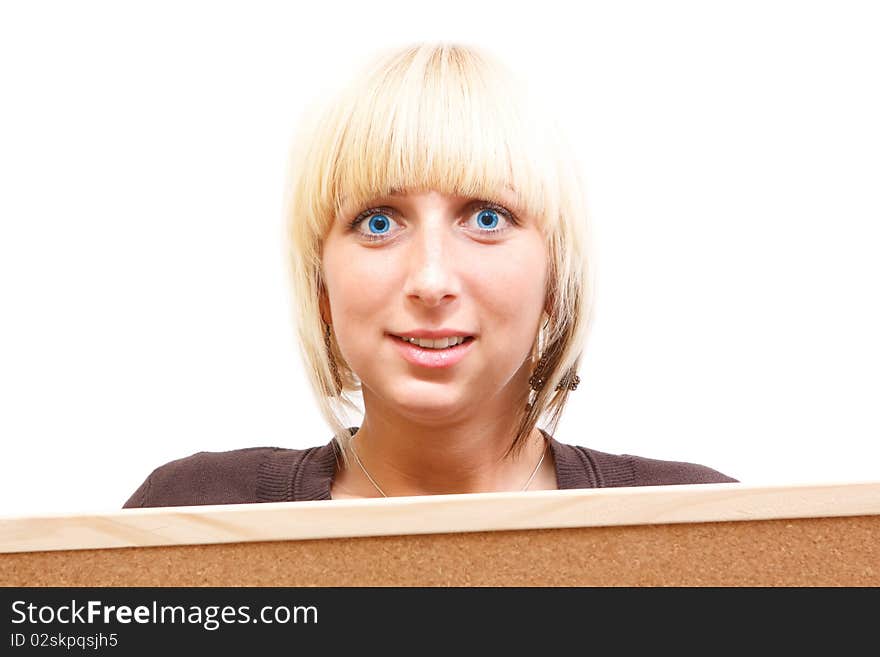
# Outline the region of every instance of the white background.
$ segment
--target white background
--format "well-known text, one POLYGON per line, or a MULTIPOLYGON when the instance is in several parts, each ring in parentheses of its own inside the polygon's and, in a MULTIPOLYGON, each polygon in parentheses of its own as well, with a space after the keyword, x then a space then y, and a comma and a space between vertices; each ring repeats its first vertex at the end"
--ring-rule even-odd
POLYGON ((348 74, 376 47, 432 38, 482 45, 535 82, 535 93, 553 93, 585 168, 599 260, 597 313, 581 376, 556 438, 606 451, 703 463, 752 484, 880 480, 880 364, 878 299, 880 222, 880 22, 876 2, 702 2, 354 3, 178 2, 3 2, 0 17, 0 515, 118 509, 155 466, 198 451, 269 445, 303 447, 324 444, 331 438, 309 393, 296 346, 282 250, 281 202, 288 143, 302 107, 329 81, 348 74))

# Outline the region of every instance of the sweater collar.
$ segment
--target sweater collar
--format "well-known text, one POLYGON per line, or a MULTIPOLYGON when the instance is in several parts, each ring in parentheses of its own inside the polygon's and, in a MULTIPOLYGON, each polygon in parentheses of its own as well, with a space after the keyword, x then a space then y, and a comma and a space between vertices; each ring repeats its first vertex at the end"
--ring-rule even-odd
MULTIPOLYGON (((305 450, 295 469, 292 480, 290 501, 323 500, 331 500, 331 486, 338 466, 341 462, 341 448, 335 438, 323 446, 305 450)), ((597 473, 591 460, 575 447, 558 442, 549 433, 539 429, 548 441, 555 464, 558 489, 594 488, 600 486, 597 473)), ((359 428, 350 426, 349 430, 353 436, 359 428)))

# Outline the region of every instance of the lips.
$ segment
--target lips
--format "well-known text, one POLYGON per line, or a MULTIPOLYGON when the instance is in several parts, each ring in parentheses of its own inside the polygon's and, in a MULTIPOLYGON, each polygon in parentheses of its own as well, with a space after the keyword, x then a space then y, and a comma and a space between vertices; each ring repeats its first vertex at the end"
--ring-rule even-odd
POLYGON ((398 337, 409 338, 434 339, 445 338, 458 336, 469 337, 475 337, 468 330, 453 328, 435 329, 434 330, 420 329, 412 331, 392 333, 398 337))
POLYGON ((443 349, 455 346, 467 340, 469 336, 453 336, 433 339, 429 338, 400 338, 423 348, 443 349))
POLYGON ((474 337, 469 337, 462 343, 454 346, 438 349, 421 347, 394 335, 388 335, 400 355, 409 363, 420 367, 431 368, 443 368, 452 367, 463 359, 470 351, 475 341, 474 337))

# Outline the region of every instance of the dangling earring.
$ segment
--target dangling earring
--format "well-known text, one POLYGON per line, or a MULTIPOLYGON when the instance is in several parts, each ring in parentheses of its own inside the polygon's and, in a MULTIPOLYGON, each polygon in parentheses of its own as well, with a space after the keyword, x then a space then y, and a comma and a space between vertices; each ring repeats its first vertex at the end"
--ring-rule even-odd
MULTIPOLYGON (((546 370, 548 366, 546 354, 541 356, 532 375, 529 379, 529 383, 532 389, 539 393, 542 390, 546 382, 546 370)), ((571 371, 556 385, 556 390, 562 390, 566 387, 571 391, 575 391, 580 381, 580 377, 571 371)))
POLYGON ((331 327, 329 324, 325 324, 325 333, 324 340, 328 358, 336 389, 336 395, 340 394, 343 386, 336 362, 333 353, 331 345, 331 327))
POLYGON ((567 387, 569 391, 573 391, 577 389, 578 385, 580 382, 580 377, 572 371, 570 371, 569 375, 563 377, 563 378, 557 386, 555 390, 561 390, 565 387, 567 387))

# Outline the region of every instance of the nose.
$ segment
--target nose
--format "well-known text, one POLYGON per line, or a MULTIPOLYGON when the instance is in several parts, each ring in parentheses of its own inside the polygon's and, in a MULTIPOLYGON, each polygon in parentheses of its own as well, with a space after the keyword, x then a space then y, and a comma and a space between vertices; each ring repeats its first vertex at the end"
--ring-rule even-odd
POLYGON ((408 255, 408 269, 405 287, 406 296, 429 308, 449 303, 459 296, 459 279, 455 269, 457 264, 453 251, 454 247, 453 240, 448 233, 448 226, 444 227, 440 222, 433 223, 425 222, 410 244, 411 249, 408 255))

